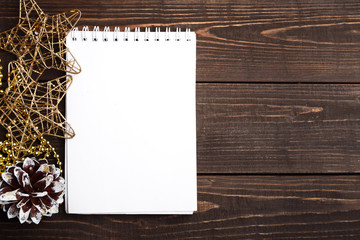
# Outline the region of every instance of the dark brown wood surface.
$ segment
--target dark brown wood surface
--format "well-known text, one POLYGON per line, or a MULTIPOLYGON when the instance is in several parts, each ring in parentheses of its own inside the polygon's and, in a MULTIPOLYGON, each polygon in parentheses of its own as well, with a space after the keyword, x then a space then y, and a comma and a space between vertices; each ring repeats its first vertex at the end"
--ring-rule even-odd
POLYGON ((197 106, 198 172, 203 173, 338 173, 360 172, 360 166, 360 106, 359 102, 360 90, 360 85, 352 84, 234 84, 224 83, 212 84, 198 83, 197 88, 197 106))
MULTIPOLYGON (((62 206, 61 212, 51 218, 46 218, 38 225, 21 225, 15 220, 7 220, 5 213, 0 213, 0 239, 249 239, 360 239, 360 110, 360 1, 266 0, 251 1, 209 0, 200 1, 190 0, 135 0, 131 1, 109 0, 37 0, 38 4, 46 13, 53 14, 75 8, 82 10, 82 18, 78 26, 90 25, 133 27, 189 27, 197 33, 197 113, 198 157, 198 210, 193 216, 169 215, 164 216, 88 215, 66 215, 62 206)), ((15 0, 0 0, 0 31, 7 30, 17 23, 19 1, 15 0)), ((51 139, 59 153, 63 156, 64 150, 63 140, 51 139)), ((14 57, 1 51, 0 56, 4 65, 14 57)))
POLYGON ((142 216, 108 215, 91 216, 81 215, 66 215, 63 211, 49 219, 44 219, 39 226, 18 224, 17 220, 7 221, 4 214, 0 214, 1 228, 1 237, 6 236, 5 239, 108 239, 244 239, 359 239, 360 231, 360 176, 199 176, 198 181, 198 201, 199 211, 192 216, 171 215, 161 216, 142 216))

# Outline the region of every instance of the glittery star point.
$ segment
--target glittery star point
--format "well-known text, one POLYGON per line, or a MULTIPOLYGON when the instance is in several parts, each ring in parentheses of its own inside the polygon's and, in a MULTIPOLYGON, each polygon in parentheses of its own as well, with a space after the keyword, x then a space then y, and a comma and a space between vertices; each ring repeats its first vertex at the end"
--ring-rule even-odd
POLYGON ((38 80, 42 73, 47 69, 55 69, 75 74, 81 71, 79 65, 66 46, 66 37, 78 21, 81 15, 79 10, 73 10, 51 16, 44 13, 34 0, 20 0, 20 6, 19 21, 17 25, 11 29, 0 34, 0 49, 8 51, 14 54, 18 57, 18 61, 27 69, 34 80, 38 80), (67 59, 64 58, 67 54, 67 59))

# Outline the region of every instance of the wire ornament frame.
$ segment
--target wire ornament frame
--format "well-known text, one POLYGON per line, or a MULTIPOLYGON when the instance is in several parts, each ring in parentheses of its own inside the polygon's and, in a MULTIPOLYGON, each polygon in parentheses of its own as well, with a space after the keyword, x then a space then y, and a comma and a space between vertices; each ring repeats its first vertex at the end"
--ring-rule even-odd
POLYGON ((78 22, 81 14, 79 10, 73 10, 51 16, 44 13, 34 0, 20 0, 19 23, 11 29, 0 34, 0 49, 16 54, 17 60, 9 63, 7 84, 8 86, 0 97, 0 124, 5 127, 10 135, 12 157, 18 160, 29 151, 36 141, 46 135, 67 138, 71 138, 76 135, 59 109, 59 105, 72 82, 72 77, 68 75, 53 79, 40 80, 46 70, 54 69, 73 74, 80 73, 81 68, 66 46, 66 37, 78 22))

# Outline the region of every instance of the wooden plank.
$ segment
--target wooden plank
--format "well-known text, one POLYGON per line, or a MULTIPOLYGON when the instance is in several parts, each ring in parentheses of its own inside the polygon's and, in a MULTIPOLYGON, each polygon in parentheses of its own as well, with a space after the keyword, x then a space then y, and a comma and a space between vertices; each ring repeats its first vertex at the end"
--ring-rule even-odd
MULTIPOLYGON (((78 26, 88 25, 113 26, 148 27, 165 26, 176 27, 189 27, 198 33, 198 70, 197 81, 202 82, 358 82, 360 73, 360 59, 359 55, 360 45, 360 4, 357 0, 343 1, 315 1, 309 0, 299 1, 291 0, 270 2, 266 0, 253 1, 249 0, 232 1, 228 0, 220 1, 207 0, 203 1, 148 0, 120 1, 116 0, 98 1, 79 1, 65 0, 56 2, 45 0, 38 0, 39 5, 49 14, 53 14, 75 8, 82 10, 82 18, 78 26)), ((2 0, 0 12, 0 30, 5 30, 16 24, 18 13, 18 1, 2 0)))
POLYGON ((199 211, 192 216, 177 215, 151 216, 101 215, 97 216, 75 215, 67 215, 62 211, 51 218, 46 218, 37 226, 25 224, 21 225, 14 220, 7 221, 4 213, 0 213, 0 231, 1 239, 127 239, 249 239, 360 239, 360 176, 199 176, 198 181, 198 199, 199 211))
POLYGON ((307 84, 198 84, 197 91, 197 125, 198 159, 198 172, 203 173, 313 173, 346 172, 360 172, 360 106, 359 102, 360 86, 353 84, 345 85, 307 84))

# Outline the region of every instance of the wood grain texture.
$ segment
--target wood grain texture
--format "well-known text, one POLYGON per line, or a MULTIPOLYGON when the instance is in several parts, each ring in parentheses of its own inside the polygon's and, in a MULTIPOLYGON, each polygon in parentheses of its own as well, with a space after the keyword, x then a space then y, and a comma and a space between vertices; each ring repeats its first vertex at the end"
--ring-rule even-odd
MULTIPOLYGON (((197 122, 198 146, 198 201, 199 211, 192 216, 184 216, 66 215, 62 207, 60 213, 42 221, 40 225, 21 225, 15 220, 7 220, 4 213, 0 214, 0 239, 24 239, 117 239, 283 239, 360 239, 360 219, 359 110, 360 85, 358 86, 360 70, 360 3, 356 0, 339 1, 335 0, 277 0, 273 1, 261 0, 183 0, 64 0, 60 1, 36 0, 46 13, 52 14, 76 8, 83 12, 79 26, 89 25, 133 27, 189 27, 197 33, 197 122), (286 84, 282 83, 352 83, 348 84, 286 84), (323 173, 345 173, 342 175, 327 175, 323 173)), ((0 31, 8 30, 17 23, 19 1, 0 0, 0 31)), ((60 155, 64 156, 63 140, 50 138, 60 155)), ((8 54, 0 53, 3 64, 15 58, 8 54)))
POLYGON ((203 173, 318 173, 341 172, 360 172, 360 106, 359 102, 360 86, 353 84, 348 85, 306 84, 301 85, 295 84, 206 84, 197 84, 197 127, 198 149, 198 172, 203 173))
POLYGON ((14 224, 15 220, 9 221, 5 219, 4 214, 0 214, 0 231, 1 239, 111 239, 126 239, 130 240, 143 239, 335 239, 360 239, 360 176, 219 176, 215 177, 207 176, 200 176, 198 180, 199 211, 192 216, 178 216, 174 215, 152 216, 101 215, 97 216, 65 215, 63 211, 59 214, 49 219, 44 219, 40 226, 14 224))
MULTIPOLYGON (((197 80, 201 82, 358 82, 360 73, 360 59, 359 55, 360 45, 360 4, 358 0, 342 1, 333 0, 327 1, 298 0, 274 1, 261 0, 257 1, 245 0, 234 1, 230 0, 217 1, 209 0, 201 1, 187 0, 183 1, 173 0, 144 0, 126 1, 112 0, 102 1, 98 0, 82 1, 65 0, 59 1, 38 0, 39 5, 48 13, 54 13, 75 8, 82 10, 82 18, 78 26, 89 25, 112 26, 147 27, 189 27, 197 33, 198 39, 197 43, 198 47, 197 80)), ((1 0, 0 19, 2 23, 0 30, 4 30, 16 23, 18 7, 18 1, 1 0)))

